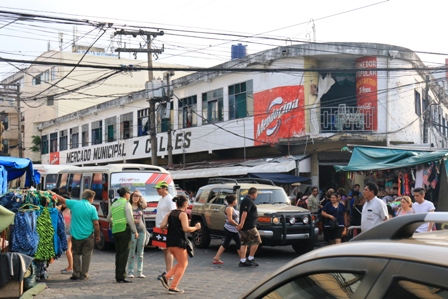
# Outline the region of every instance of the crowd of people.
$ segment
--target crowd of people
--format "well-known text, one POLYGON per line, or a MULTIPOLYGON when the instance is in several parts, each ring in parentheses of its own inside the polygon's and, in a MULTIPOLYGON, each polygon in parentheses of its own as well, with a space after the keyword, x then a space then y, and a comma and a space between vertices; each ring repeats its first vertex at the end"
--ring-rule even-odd
MULTIPOLYGON (((412 193, 415 202, 408 196, 384 196, 381 200, 378 196, 379 192, 378 186, 374 183, 365 183, 365 187, 361 192, 359 184, 355 184, 353 189, 347 194, 344 188, 340 188, 336 191, 332 188, 328 188, 325 193, 314 186, 306 189, 305 193, 296 192, 293 204, 308 209, 311 213, 315 215, 320 231, 323 235, 323 244, 334 244, 341 243, 344 237, 349 235, 353 237, 357 236, 359 233, 364 232, 391 218, 414 213, 431 212, 435 211, 435 206, 431 201, 425 200, 425 188, 415 188, 412 193)), ((415 231, 420 232, 431 231, 433 228, 433 223, 423 224, 415 231)))

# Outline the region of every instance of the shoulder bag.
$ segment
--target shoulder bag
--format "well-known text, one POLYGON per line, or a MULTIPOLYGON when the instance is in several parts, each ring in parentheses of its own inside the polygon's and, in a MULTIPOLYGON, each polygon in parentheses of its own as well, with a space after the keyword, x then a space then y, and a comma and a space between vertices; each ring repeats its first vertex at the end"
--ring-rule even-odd
MULTIPOLYGON (((194 257, 194 248, 192 243, 188 238, 184 237, 185 245, 185 249, 186 249, 188 254, 191 258, 194 257)), ((180 234, 185 236, 185 233, 182 234, 176 226, 175 228, 180 234)), ((174 217, 171 214, 169 215, 172 217, 174 217)))

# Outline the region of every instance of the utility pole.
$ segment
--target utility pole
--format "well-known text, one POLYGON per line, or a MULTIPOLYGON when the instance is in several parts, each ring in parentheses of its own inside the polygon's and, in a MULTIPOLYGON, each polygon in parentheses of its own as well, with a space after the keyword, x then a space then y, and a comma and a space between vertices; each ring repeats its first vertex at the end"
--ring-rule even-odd
MULTIPOLYGON (((153 80, 152 61, 152 53, 160 54, 164 51, 164 47, 161 49, 151 49, 151 37, 155 38, 157 36, 163 36, 165 32, 161 31, 156 32, 139 30, 137 31, 129 31, 121 30, 114 33, 114 35, 130 35, 134 37, 138 35, 142 36, 146 36, 146 42, 147 46, 146 49, 138 48, 117 48, 114 52, 125 52, 142 53, 146 52, 148 55, 148 80, 149 82, 153 80)), ((151 152, 151 163, 156 166, 158 165, 157 158, 157 136, 156 132, 155 109, 157 100, 149 99, 150 119, 150 130, 151 152)))
MULTIPOLYGON (((168 132, 168 169, 172 169, 173 168, 173 164, 172 149, 173 151, 172 142, 172 137, 171 122, 170 125, 167 134, 168 132)), ((169 71, 171 72, 165 72, 164 75, 167 81, 167 103, 169 103, 171 99, 170 82, 170 77, 175 75, 173 71, 169 71)))
POLYGON ((23 151, 22 128, 22 123, 21 108, 20 89, 20 83, 17 83, 17 96, 16 100, 17 104, 18 122, 18 148, 19 158, 23 158, 23 151))

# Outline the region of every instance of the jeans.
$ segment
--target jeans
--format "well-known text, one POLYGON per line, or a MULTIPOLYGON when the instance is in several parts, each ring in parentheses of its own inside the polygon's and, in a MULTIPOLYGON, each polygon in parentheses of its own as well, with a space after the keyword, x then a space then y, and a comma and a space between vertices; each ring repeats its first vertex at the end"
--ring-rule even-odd
POLYGON ((81 240, 77 240, 72 237, 72 244, 73 266, 73 277, 84 279, 88 277, 88 273, 92 254, 94 247, 94 234, 92 233, 88 238, 81 240))
POLYGON ((133 237, 131 239, 131 244, 128 259, 127 269, 128 275, 134 274, 134 261, 136 257, 137 269, 137 275, 143 274, 142 273, 143 267, 144 245, 146 236, 145 231, 140 232, 139 230, 138 235, 138 240, 133 237))

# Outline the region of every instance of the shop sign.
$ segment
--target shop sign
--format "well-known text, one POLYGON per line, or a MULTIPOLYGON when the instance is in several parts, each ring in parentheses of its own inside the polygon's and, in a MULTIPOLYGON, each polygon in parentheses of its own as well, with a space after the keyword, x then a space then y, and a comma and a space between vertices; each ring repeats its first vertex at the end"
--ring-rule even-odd
POLYGON ((259 92, 254 94, 254 119, 255 145, 261 145, 267 143, 277 143, 280 138, 289 138, 293 136, 302 135, 305 129, 304 104, 304 89, 301 84, 300 86, 287 86, 279 87, 259 92))
POLYGON ((358 71, 356 73, 356 92, 358 111, 364 114, 365 119, 364 124, 364 129, 377 131, 378 121, 377 117, 378 115, 378 97, 377 92, 378 88, 377 71, 375 70, 377 67, 377 57, 363 57, 356 60, 356 67, 358 71))

